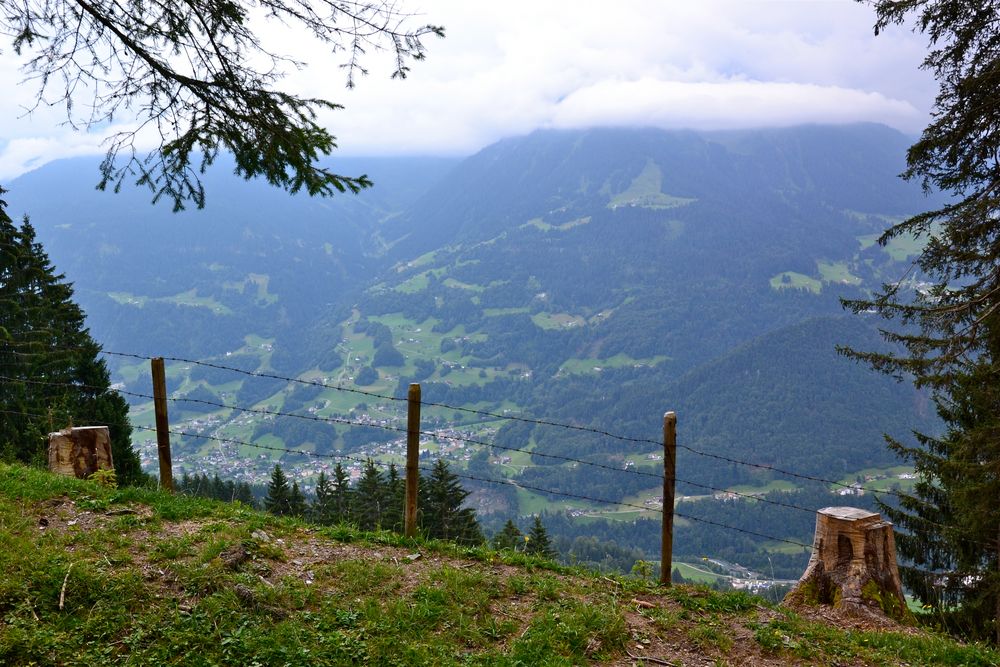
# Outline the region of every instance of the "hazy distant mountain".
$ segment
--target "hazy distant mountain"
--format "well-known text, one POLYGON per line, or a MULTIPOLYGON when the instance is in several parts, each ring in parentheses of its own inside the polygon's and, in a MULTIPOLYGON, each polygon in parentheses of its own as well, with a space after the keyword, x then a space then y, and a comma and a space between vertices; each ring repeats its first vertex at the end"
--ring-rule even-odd
MULTIPOLYGON (((537 133, 500 142, 463 161, 404 159, 343 161, 341 171, 368 171, 378 183, 373 192, 324 200, 290 197, 257 184, 216 176, 209 179, 209 209, 177 215, 148 205, 145 193, 99 194, 89 188, 96 175, 88 161, 51 164, 10 184, 11 211, 29 210, 57 266, 75 282, 95 335, 110 348, 167 355, 186 354, 294 374, 309 372, 378 393, 400 392, 409 381, 422 381, 426 400, 534 415, 655 440, 663 410, 677 409, 684 441, 704 450, 838 478, 867 466, 892 464, 879 434, 934 423, 921 396, 835 355, 834 344, 879 345, 870 322, 844 316, 838 298, 862 295, 885 279, 898 277, 919 246, 904 238, 883 249, 873 242, 889 222, 931 206, 916 186, 898 180, 909 139, 883 126, 860 125, 714 133, 621 129, 537 133)), ((509 446, 614 464, 656 448, 522 424, 480 423, 446 410, 430 410, 426 417, 439 425, 463 418, 465 428, 509 446)), ((330 391, 299 394, 279 382, 259 384, 189 370, 178 371, 178 385, 211 397, 225 392, 238 402, 266 401, 323 415, 347 414, 356 399, 330 391)), ((644 489, 542 457, 515 457, 503 467, 484 453, 467 464, 551 488, 590 488, 621 498, 644 489)), ((278 422, 254 424, 254 436, 321 451, 359 451, 393 434, 278 422)), ((722 485, 761 480, 759 472, 687 455, 682 460, 686 478, 722 485)), ((510 512, 532 494, 498 494, 493 507, 510 512)), ((120 368, 125 383, 142 383, 138 368, 120 368)))

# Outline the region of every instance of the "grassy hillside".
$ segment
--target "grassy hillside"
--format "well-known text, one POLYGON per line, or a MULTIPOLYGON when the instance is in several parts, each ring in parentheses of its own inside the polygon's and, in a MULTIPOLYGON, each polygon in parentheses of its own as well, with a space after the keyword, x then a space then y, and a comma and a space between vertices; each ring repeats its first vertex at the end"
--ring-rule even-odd
POLYGON ((445 544, 406 540, 385 533, 361 534, 349 528, 318 529, 299 522, 276 519, 248 509, 145 490, 113 490, 19 466, 0 465, 0 658, 2 665, 192 664, 325 665, 358 664, 442 665, 697 664, 834 664, 987 665, 1000 663, 1000 654, 913 631, 842 630, 809 621, 743 593, 720 594, 684 585, 663 591, 644 581, 590 575, 483 549, 466 550, 445 544))

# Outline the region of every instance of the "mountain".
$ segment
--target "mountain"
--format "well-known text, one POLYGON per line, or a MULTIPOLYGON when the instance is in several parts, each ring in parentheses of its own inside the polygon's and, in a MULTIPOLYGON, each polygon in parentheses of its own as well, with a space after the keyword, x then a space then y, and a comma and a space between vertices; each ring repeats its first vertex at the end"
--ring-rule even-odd
POLYGON ((339 296, 358 288, 381 266, 371 236, 378 222, 400 212, 452 167, 454 160, 438 158, 344 159, 334 165, 341 173, 368 173, 379 186, 356 196, 316 199, 304 195, 290 196, 263 183, 242 181, 226 173, 226 164, 217 163, 204 178, 209 197, 206 209, 172 213, 168 202, 151 205, 149 191, 126 187, 118 194, 94 190, 98 175, 96 160, 82 158, 52 163, 18 178, 8 186, 11 214, 28 213, 56 266, 76 283, 78 299, 89 314, 92 330, 107 348, 206 357, 241 347, 248 332, 279 341, 280 349, 298 348, 296 332, 315 320, 318 308, 337 305, 339 296))
MULTIPOLYGON (((605 501, 656 503, 662 413, 677 411, 681 446, 677 477, 703 486, 678 490, 704 498, 738 484, 766 492, 802 493, 801 502, 831 504, 830 488, 816 490, 798 478, 733 462, 746 461, 833 481, 888 474, 893 463, 880 434, 937 428, 924 396, 838 356, 834 346, 878 347, 877 321, 844 315, 838 299, 862 296, 879 283, 902 277, 921 245, 914 239, 898 239, 883 248, 874 241, 887 224, 940 203, 899 178, 909 139, 881 125, 852 125, 709 133, 639 129, 543 131, 497 143, 464 160, 385 159, 338 164, 340 171, 368 171, 378 183, 373 191, 324 201, 290 196, 213 173, 207 209, 175 215, 147 204, 145 193, 103 194, 91 190, 96 173, 86 161, 51 164, 10 184, 11 211, 28 210, 55 264, 75 282, 95 336, 110 350, 185 357, 249 371, 326 383, 330 389, 185 363, 170 365, 171 396, 198 400, 173 406, 179 429, 243 443, 224 453, 218 442, 192 437, 182 439, 180 466, 260 479, 278 457, 307 486, 319 463, 275 448, 398 462, 398 428, 405 423, 398 401, 410 382, 422 382, 425 402, 424 425, 439 435, 427 454, 449 458, 471 476, 507 484, 468 481, 486 523, 542 510, 582 513, 592 534, 620 534, 623 520, 656 516, 653 512, 609 507, 605 501), (224 409, 221 404, 300 414, 299 420, 224 409), (572 424, 575 430, 507 419, 506 415, 572 424)), ((146 362, 114 357, 109 359, 128 392, 148 393, 146 362)), ((797 526, 787 537, 808 541, 808 529, 775 511, 776 527, 797 526)), ((149 406, 137 399, 135 421, 150 426, 149 406)), ((646 539, 647 523, 629 524, 635 545, 646 539)), ((910 271, 903 288, 915 288, 921 276, 910 271)))

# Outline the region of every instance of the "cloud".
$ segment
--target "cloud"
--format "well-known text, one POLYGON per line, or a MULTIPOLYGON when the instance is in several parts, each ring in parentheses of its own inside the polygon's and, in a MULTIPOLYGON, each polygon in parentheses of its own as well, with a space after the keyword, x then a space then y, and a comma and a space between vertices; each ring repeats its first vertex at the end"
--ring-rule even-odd
POLYGON ((812 84, 751 81, 701 82, 642 80, 622 82, 606 81, 577 90, 552 108, 551 127, 578 128, 599 125, 644 125, 670 128, 717 129, 781 126, 809 123, 847 123, 865 121, 879 122, 898 127, 909 127, 923 122, 924 114, 907 101, 890 99, 879 93, 812 84))
MULTIPOLYGON (((415 64, 407 80, 389 80, 389 54, 369 52, 366 63, 372 74, 359 80, 357 88, 347 91, 339 61, 326 47, 303 38, 301 32, 277 25, 261 24, 266 44, 312 64, 306 70, 289 72, 282 84, 294 91, 344 104, 346 109, 324 113, 320 119, 339 139, 339 154, 467 154, 501 138, 545 127, 634 124, 684 128, 722 128, 872 121, 915 133, 926 123, 935 90, 931 77, 917 68, 926 51, 926 39, 904 27, 873 37, 871 8, 849 1, 703 0, 693 3, 622 0, 613 4, 588 0, 509 0, 503 3, 471 3, 466 0, 411 0, 404 7, 425 9, 417 21, 445 24, 448 35, 444 40, 428 39, 428 60, 415 64)), ((17 63, 8 51, 0 57, 0 87, 14 93, 0 100, 0 146, 0 180, 55 157, 102 152, 98 138, 59 126, 63 110, 44 107, 22 119, 23 107, 33 102, 31 86, 18 86, 17 63)))

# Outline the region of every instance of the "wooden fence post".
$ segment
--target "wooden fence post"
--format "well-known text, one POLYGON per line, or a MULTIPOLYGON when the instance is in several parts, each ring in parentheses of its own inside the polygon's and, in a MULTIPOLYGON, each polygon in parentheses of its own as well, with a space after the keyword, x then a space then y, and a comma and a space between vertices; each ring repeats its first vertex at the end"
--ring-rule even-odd
POLYGON ((671 586, 672 562, 672 532, 674 512, 676 454, 676 413, 667 411, 664 416, 663 427, 664 467, 662 509, 661 563, 660 578, 660 585, 671 586))
POLYGON ((163 358, 157 357, 151 360, 151 369, 154 399, 154 407, 159 463, 159 476, 161 488, 172 492, 174 490, 172 476, 172 466, 169 433, 169 425, 167 409, 167 397, 164 362, 163 358))
POLYGON ((404 533, 407 538, 416 536, 417 516, 418 473, 420 424, 421 388, 419 383, 409 384, 408 400, 407 441, 404 533))

